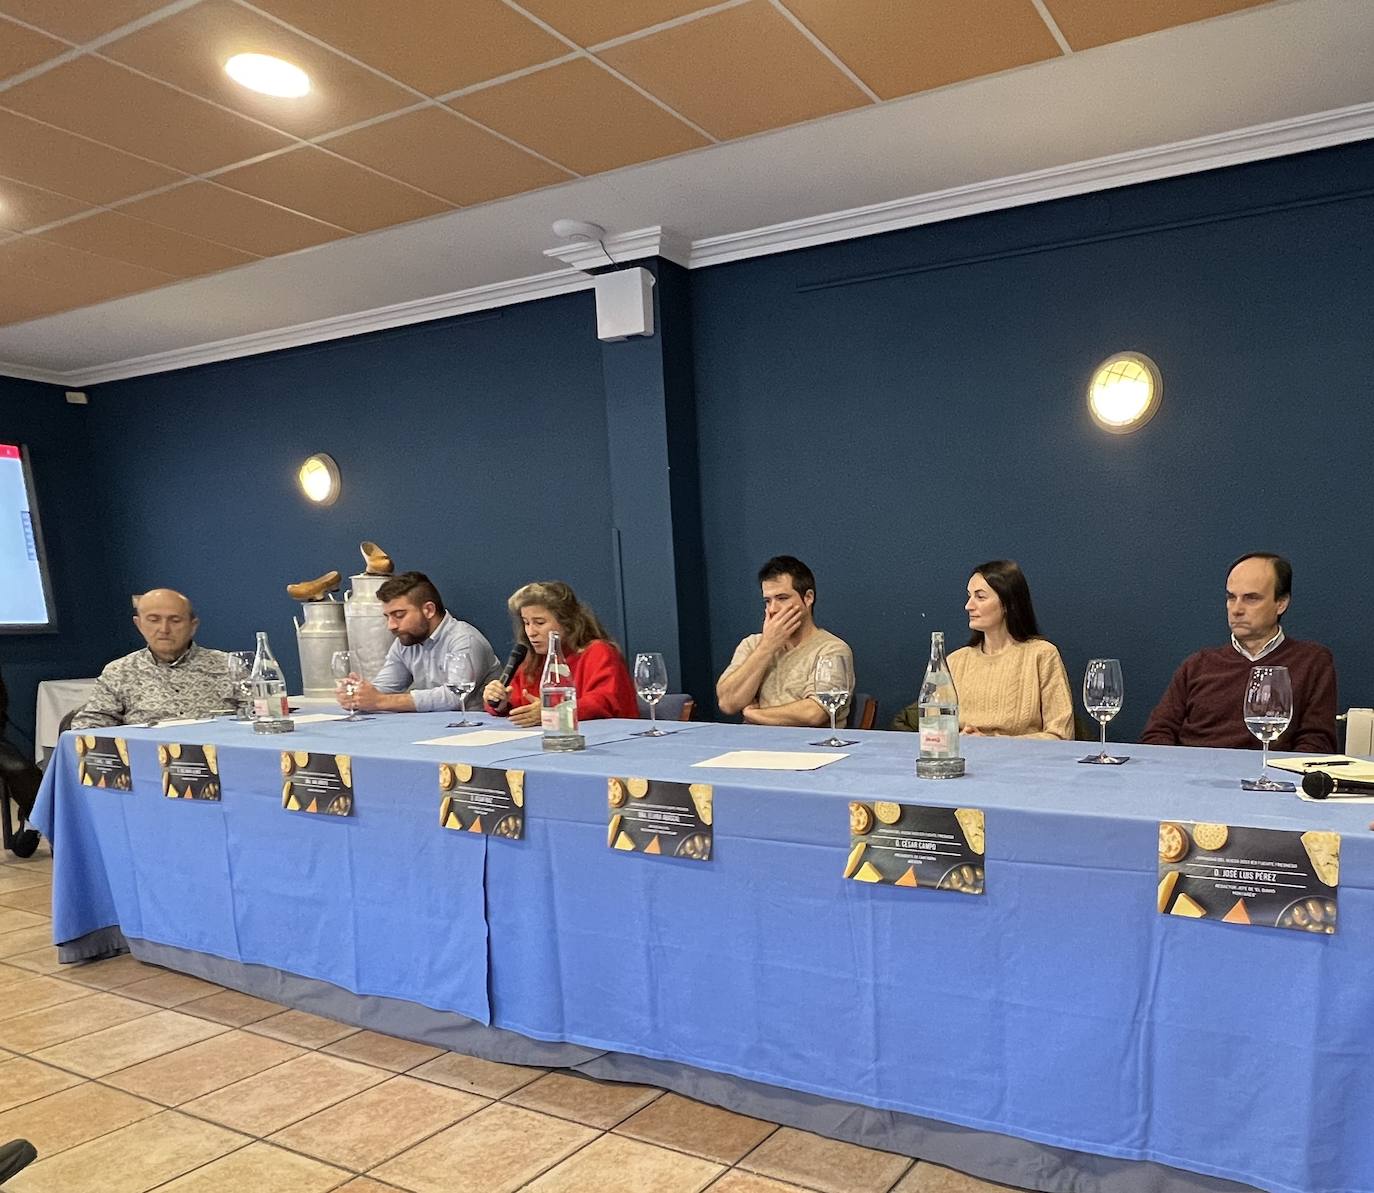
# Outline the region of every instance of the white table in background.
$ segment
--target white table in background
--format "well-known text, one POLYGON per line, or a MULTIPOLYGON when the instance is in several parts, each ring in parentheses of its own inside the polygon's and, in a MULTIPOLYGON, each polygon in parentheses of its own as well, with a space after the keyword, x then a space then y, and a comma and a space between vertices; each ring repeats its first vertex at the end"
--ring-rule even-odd
POLYGON ((38 684, 35 717, 35 759, 40 766, 45 765, 55 749, 60 735, 60 724, 66 714, 80 707, 88 700, 96 681, 93 677, 42 681, 38 684))

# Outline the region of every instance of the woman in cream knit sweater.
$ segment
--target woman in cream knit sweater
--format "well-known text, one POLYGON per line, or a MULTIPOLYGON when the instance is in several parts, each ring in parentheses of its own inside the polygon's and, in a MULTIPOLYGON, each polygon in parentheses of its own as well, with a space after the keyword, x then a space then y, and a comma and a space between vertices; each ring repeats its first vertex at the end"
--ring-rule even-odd
MULTIPOLYGON (((969 581, 966 606, 971 634, 970 644, 949 654, 948 663, 959 697, 960 733, 976 736, 1002 736, 1069 740, 1074 734, 1073 707, 1066 672, 1057 648, 1040 636, 1027 581, 1015 561, 997 560, 978 565, 969 581)), ((893 729, 917 731, 920 705, 913 703, 894 719, 893 729)))

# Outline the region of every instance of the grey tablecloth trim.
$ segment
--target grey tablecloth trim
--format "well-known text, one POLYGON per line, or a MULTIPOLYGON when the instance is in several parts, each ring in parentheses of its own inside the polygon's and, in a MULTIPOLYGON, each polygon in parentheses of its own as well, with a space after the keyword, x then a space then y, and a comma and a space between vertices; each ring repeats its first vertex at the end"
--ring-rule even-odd
POLYGON ((913 1156, 987 1180, 1048 1193, 1253 1193, 1252 1187, 1145 1161, 1122 1160, 1050 1146, 1001 1134, 985 1132, 935 1120, 838 1101, 689 1066, 608 1051, 575 1068, 594 1078, 658 1085, 687 1096, 741 1113, 865 1146, 913 1156))
POLYGON ((67 964, 99 959, 129 952, 129 946, 121 930, 116 926, 110 926, 58 945, 58 957, 60 962, 67 964))

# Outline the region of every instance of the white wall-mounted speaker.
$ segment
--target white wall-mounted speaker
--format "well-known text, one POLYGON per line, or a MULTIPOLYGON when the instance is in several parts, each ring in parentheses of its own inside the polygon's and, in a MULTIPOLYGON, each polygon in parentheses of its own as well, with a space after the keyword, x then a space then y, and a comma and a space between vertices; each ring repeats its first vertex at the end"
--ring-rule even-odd
POLYGON ((652 289, 655 279, 648 269, 637 267, 597 275, 594 279, 598 338, 603 341, 613 341, 639 335, 651 336, 654 332, 654 314, 652 289))

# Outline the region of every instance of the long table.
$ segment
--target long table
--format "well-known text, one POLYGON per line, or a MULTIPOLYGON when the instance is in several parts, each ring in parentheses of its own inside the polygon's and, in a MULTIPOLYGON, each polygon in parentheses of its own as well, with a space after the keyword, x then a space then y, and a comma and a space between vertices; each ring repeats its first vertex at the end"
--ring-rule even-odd
MULTIPOLYGON (((951 782, 916 781, 912 735, 861 732, 843 760, 814 772, 733 771, 692 766, 725 749, 800 749, 820 732, 702 724, 658 740, 632 736, 644 722, 590 722, 585 753, 542 755, 534 738, 475 750, 414 744, 444 732, 447 713, 313 724, 284 739, 256 737, 236 722, 126 731, 133 791, 82 788, 69 733, 47 775, 35 819, 54 840, 54 934, 76 943, 116 928, 131 943, 314 979, 352 993, 449 1013, 526 1038, 684 1066, 767 1087, 1101 1156, 1153 1162, 1285 1193, 1374 1193, 1374 893, 1372 809, 1239 790, 1260 759, 1248 752, 1133 747, 1126 767, 1075 766, 1084 743, 965 740, 969 777, 951 782), (1339 932, 1328 937, 1160 916, 1155 909, 1158 822, 1161 818, 1343 833, 1339 932), (850 798, 984 808, 987 892, 981 897, 854 883, 844 878, 850 798), (714 856, 705 863, 607 849, 607 775, 714 784, 714 856), (440 829, 437 764, 446 760, 525 771, 526 838, 512 841, 440 829), (283 812, 279 752, 283 747, 351 754, 356 804, 349 818, 283 812), (221 803, 161 799, 156 745, 173 740, 216 745, 225 792, 221 803)), ((1110 1188, 1064 1174, 1000 1171, 1001 1178, 1045 1189, 1110 1188)))

